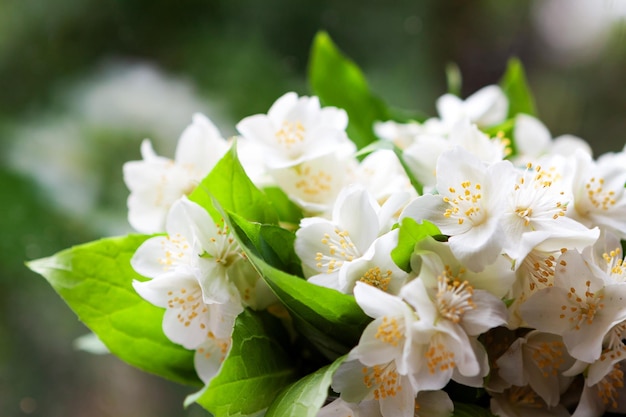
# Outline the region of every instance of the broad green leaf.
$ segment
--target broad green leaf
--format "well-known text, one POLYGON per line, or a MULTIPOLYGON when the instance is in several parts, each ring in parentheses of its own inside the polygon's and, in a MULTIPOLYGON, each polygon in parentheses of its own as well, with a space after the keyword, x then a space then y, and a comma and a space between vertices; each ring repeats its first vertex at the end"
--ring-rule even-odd
POLYGON ((309 82, 313 93, 319 97, 323 105, 334 106, 345 109, 349 117, 348 135, 357 146, 361 148, 377 140, 373 130, 374 121, 381 121, 391 119, 388 110, 381 100, 372 94, 363 73, 354 62, 341 53, 326 32, 319 32, 314 39, 309 64, 309 82))
POLYGON ((533 96, 527 84, 525 73, 524 69, 519 59, 515 58, 511 58, 508 63, 507 69, 500 82, 500 85, 509 101, 509 107, 508 118, 512 118, 519 113, 523 113, 536 116, 536 108, 533 96))
POLYGON ((284 389, 268 410, 265 417, 315 417, 327 398, 333 375, 345 357, 341 357, 329 365, 324 367, 313 373, 308 375, 284 389))
POLYGON ((488 409, 472 404, 458 403, 454 402, 454 411, 451 417, 496 417, 488 409))
POLYGON ((161 326, 164 310, 154 306, 141 298, 132 287, 132 281, 136 279, 144 279, 133 270, 130 264, 130 260, 135 251, 149 236, 131 235, 121 238, 109 238, 78 246, 62 251, 51 257, 33 261, 27 264, 34 271, 45 277, 52 286, 85 324, 96 334, 113 354, 132 365, 144 370, 174 381, 196 385, 200 383, 195 373, 193 362, 193 353, 169 341, 164 334, 161 326))
POLYGON ((295 379, 295 369, 292 359, 281 343, 287 340, 285 331, 278 320, 267 313, 245 310, 236 320, 233 332, 231 349, 223 363, 219 372, 210 382, 207 388, 193 398, 216 417, 243 416, 255 415, 269 406, 280 392, 295 379))
POLYGON ((236 146, 236 141, 231 148, 191 194, 189 199, 203 206, 215 218, 220 218, 213 205, 213 199, 217 200, 222 208, 236 213, 249 220, 263 223, 278 224, 278 216, 276 211, 269 201, 267 196, 258 189, 247 176, 237 157, 236 146))
POLYGON ((278 269, 296 275, 303 276, 300 261, 295 252, 294 247, 295 233, 273 225, 265 225, 258 223, 249 222, 240 216, 233 213, 227 213, 230 224, 236 235, 242 240, 244 245, 254 250, 256 254, 268 264, 278 269))
POLYGON ((299 225, 300 220, 304 217, 302 210, 294 203, 287 196, 279 187, 268 187, 263 189, 263 191, 276 210, 282 225, 286 223, 295 228, 299 225))
POLYGON ((406 217, 401 221, 397 247, 392 250, 391 256, 395 263, 402 269, 407 272, 411 272, 410 260, 415 250, 415 244, 428 236, 436 236, 440 234, 439 229, 432 223, 425 221, 419 224, 411 218, 406 217))
POLYGON ((260 257, 261 251, 255 245, 255 225, 246 225, 243 219, 233 216, 228 216, 228 220, 232 230, 250 261, 291 314, 296 329, 303 335, 322 353, 333 360, 346 353, 357 344, 363 330, 371 319, 363 313, 352 295, 343 294, 335 290, 312 284, 302 278, 280 270, 271 265, 260 257))

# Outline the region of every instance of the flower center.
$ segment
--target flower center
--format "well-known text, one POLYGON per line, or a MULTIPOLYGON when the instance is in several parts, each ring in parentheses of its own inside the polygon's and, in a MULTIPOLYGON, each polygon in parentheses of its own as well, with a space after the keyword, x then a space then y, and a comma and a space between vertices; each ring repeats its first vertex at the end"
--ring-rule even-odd
POLYGON ((404 338, 403 327, 400 326, 395 318, 391 317, 391 318, 385 316, 379 326, 375 335, 375 338, 385 343, 391 344, 395 347, 404 338))
POLYGON ((362 370, 364 375, 363 381, 367 388, 374 388, 373 393, 374 399, 378 400, 396 396, 402 389, 395 367, 391 363, 384 365, 376 365, 372 368, 364 367, 362 370))
POLYGON ((338 268, 342 266, 344 261, 349 262, 361 256, 358 250, 352 241, 347 230, 340 230, 339 228, 335 228, 333 234, 325 233, 321 241, 322 244, 328 246, 328 255, 321 252, 316 253, 316 267, 320 270, 326 269, 325 273, 332 273, 338 268))
POLYGON ((164 255, 157 260, 159 264, 163 265, 163 270, 167 271, 179 264, 184 263, 188 263, 188 256, 190 247, 186 238, 179 234, 176 234, 172 236, 166 236, 160 241, 161 251, 164 255))
MULTIPOLYGON (((460 281, 458 277, 454 277, 449 266, 445 266, 443 273, 437 277, 438 283, 438 290, 436 296, 436 304, 441 315, 454 323, 458 323, 466 311, 476 308, 472 298, 473 294, 473 287, 466 281, 460 281)), ((460 270, 459 277, 463 274, 464 270, 460 270)))
POLYGON ((564 363, 563 354, 563 350, 564 344, 559 341, 553 341, 551 342, 543 342, 537 345, 533 345, 527 344, 528 348, 532 351, 532 358, 533 360, 541 370, 544 377, 554 376, 558 375, 558 368, 564 363))
POLYGON ((178 309, 177 320, 187 328, 193 323, 198 323, 198 327, 203 331, 207 328, 206 322, 208 309, 202 300, 202 294, 200 286, 198 285, 191 289, 184 287, 176 291, 172 290, 168 291, 167 307, 170 309, 178 309))
POLYGON ((604 188, 605 179, 592 177, 585 185, 589 202, 596 208, 603 210, 607 210, 616 204, 615 195, 615 191, 611 190, 607 191, 604 188))
POLYGON ((545 403, 528 385, 522 387, 516 386, 512 386, 508 391, 508 395, 510 403, 519 406, 537 408, 545 408, 545 403))
POLYGON ((603 300, 604 296, 603 294, 597 295, 590 290, 591 282, 587 280, 585 284, 587 288, 583 296, 577 293, 576 289, 571 287, 567 295, 568 298, 571 304, 569 306, 565 305, 561 306, 562 313, 559 317, 562 319, 566 318, 574 324, 575 330, 580 330, 582 324, 591 325, 598 311, 604 308, 603 300))
POLYGON ((454 358, 455 357, 454 352, 447 350, 445 343, 439 339, 436 335, 431 341, 428 349, 425 354, 429 371, 430 374, 434 374, 439 371, 444 372, 454 368, 456 365, 454 358))
POLYGON ((313 169, 310 165, 303 163, 293 167, 297 180, 294 182, 297 192, 302 193, 303 197, 306 197, 306 201, 312 201, 313 198, 322 196, 332 190, 332 184, 333 178, 331 174, 321 169, 313 169))
POLYGON ((225 268, 229 267, 231 265, 238 259, 242 257, 242 255, 238 244, 230 234, 229 229, 227 225, 221 226, 220 224, 216 224, 217 234, 209 239, 209 245, 201 255, 204 258, 213 259, 218 264, 225 268))
POLYGON ((621 248, 618 248, 602 255, 607 264, 608 269, 612 278, 619 282, 626 282, 626 269, 623 264, 623 260, 621 256, 621 248))
POLYGON ((383 273, 380 268, 381 267, 375 266, 377 267, 370 268, 359 280, 370 285, 382 290, 386 292, 388 288, 389 284, 391 280, 392 271, 388 270, 383 273))
POLYGON ((301 122, 299 121, 294 122, 284 121, 281 127, 275 134, 276 139, 277 143, 285 148, 289 151, 295 145, 300 143, 304 141, 305 135, 305 129, 301 122))
POLYGON ((617 408, 620 389, 624 387, 624 375, 619 363, 615 363, 613 367, 612 371, 607 374, 596 386, 599 397, 604 404, 613 408, 617 408))
POLYGON ((481 184, 478 183, 473 185, 471 181, 465 181, 461 183, 462 190, 458 193, 454 186, 448 189, 450 196, 442 199, 450 206, 444 211, 444 216, 448 218, 456 218, 459 224, 463 224, 466 220, 470 221, 475 225, 479 225, 484 220, 485 216, 481 206, 482 203, 481 184))

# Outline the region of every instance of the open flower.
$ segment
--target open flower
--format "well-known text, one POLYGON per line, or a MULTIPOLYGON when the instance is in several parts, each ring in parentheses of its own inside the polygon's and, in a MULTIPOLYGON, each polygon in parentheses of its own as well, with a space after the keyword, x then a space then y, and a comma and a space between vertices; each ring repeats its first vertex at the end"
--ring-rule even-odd
POLYGON ((577 359, 590 363, 595 361, 601 356, 603 340, 612 327, 626 319, 626 286, 622 283, 607 283, 600 268, 588 262, 576 251, 567 251, 558 259, 554 279, 554 285, 535 292, 520 308, 521 315, 528 324, 541 331, 561 335, 570 355, 577 359))
POLYGON ((139 273, 150 278, 158 278, 162 273, 194 275, 202 290, 202 299, 206 304, 236 302, 240 304, 242 297, 236 284, 246 279, 239 274, 238 263, 249 262, 242 255, 238 245, 230 234, 227 228, 215 223, 204 208, 184 198, 175 203, 169 213, 166 225, 167 235, 150 238, 139 247, 131 260, 132 267, 139 273))
POLYGON ((298 97, 296 93, 290 92, 282 96, 272 105, 267 114, 259 114, 247 117, 240 121, 237 125, 237 130, 246 138, 263 147, 266 164, 269 169, 277 169, 296 166, 306 161, 330 154, 341 155, 351 155, 355 150, 355 146, 347 137, 345 132, 348 122, 346 111, 333 107, 321 108, 318 97, 298 97))
MULTIPOLYGON (((367 191, 362 186, 354 186, 343 189, 334 208, 331 220, 316 217, 303 220, 300 228, 296 233, 295 250, 302 261, 305 272, 314 283, 336 289, 344 288, 345 292, 353 289, 345 283, 340 284, 339 273, 347 264, 356 260, 363 256, 377 237, 384 232, 391 214, 388 210, 383 210, 367 191)), ((388 204, 395 204, 393 200, 388 204)))
POLYGON ((549 407, 553 407, 559 404, 561 395, 569 386, 574 378, 564 376, 563 372, 571 367, 575 361, 567 352, 562 340, 559 336, 536 331, 532 331, 523 337, 517 339, 496 362, 499 376, 513 386, 521 387, 529 385, 536 394, 540 396, 549 407))
POLYGON ((162 274, 157 278, 144 282, 134 281, 133 286, 140 296, 154 305, 166 309, 162 324, 164 333, 170 340, 189 349, 196 349, 209 338, 230 339, 236 317, 243 311, 243 307, 236 300, 224 303, 205 303, 203 297, 202 290, 196 277, 189 272, 178 271, 162 274))
POLYGON ((463 118, 467 118, 480 127, 486 127, 495 125, 502 122, 506 119, 509 104, 507 98, 501 88, 496 85, 491 85, 482 88, 464 100, 452 94, 446 94, 440 97, 436 103, 438 112, 443 123, 448 126, 452 126, 463 118))
POLYGON ((444 269, 437 278, 437 288, 427 288, 422 279, 418 277, 404 286, 401 292, 401 297, 414 308, 420 320, 412 325, 413 343, 410 355, 412 366, 411 380, 418 391, 442 389, 451 379, 472 386, 482 386, 482 379, 488 372, 487 356, 483 347, 477 342, 476 337, 490 329, 506 323, 506 309, 501 300, 484 290, 475 290, 468 282, 459 280, 444 269))
POLYGON ((227 150, 228 145, 212 122, 202 114, 194 114, 193 123, 186 128, 179 139, 174 160, 159 156, 155 153, 149 140, 145 139, 141 146, 143 161, 132 161, 124 164, 124 180, 130 191, 128 202, 129 213, 127 218, 134 229, 142 233, 157 233, 165 231, 165 223, 168 211, 173 203, 183 196, 190 194, 197 185, 210 171, 227 150))
POLYGON ((437 195, 422 195, 407 206, 401 217, 411 217, 417 221, 428 220, 438 226, 442 233, 450 236, 449 243, 453 254, 472 271, 480 271, 488 264, 493 263, 502 250, 504 243, 500 220, 503 212, 500 186, 502 179, 511 175, 512 165, 506 161, 485 165, 478 158, 462 148, 457 147, 442 154, 437 164, 437 195))

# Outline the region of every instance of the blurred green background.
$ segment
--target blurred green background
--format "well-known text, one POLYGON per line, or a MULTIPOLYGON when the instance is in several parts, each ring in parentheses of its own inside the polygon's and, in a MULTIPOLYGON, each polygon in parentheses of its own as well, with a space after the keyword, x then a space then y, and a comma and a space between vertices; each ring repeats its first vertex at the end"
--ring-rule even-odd
POLYGON ((464 96, 499 79, 510 55, 521 57, 537 101, 539 115, 554 135, 572 133, 590 141, 596 154, 621 150, 626 139, 626 38, 624 2, 593 0, 435 1, 269 0, 191 0, 175 3, 159 0, 0 0, 0 276, 0 416, 91 417, 206 416, 197 405, 183 411, 182 400, 191 390, 143 373, 108 355, 99 356, 74 349, 74 339, 89 332, 42 278, 26 269, 23 263, 96 238, 130 232, 125 219, 127 191, 122 183, 121 168, 125 161, 139 158, 139 144, 144 137, 153 138, 158 153, 172 157, 177 138, 197 110, 205 113, 219 126, 225 137, 235 134, 234 124, 242 117, 267 110, 274 100, 288 90, 307 95, 306 71, 309 48, 316 31, 326 29, 339 47, 362 67, 375 93, 394 106, 417 109, 433 115, 435 99, 446 91, 444 67, 452 61, 462 70, 464 96))

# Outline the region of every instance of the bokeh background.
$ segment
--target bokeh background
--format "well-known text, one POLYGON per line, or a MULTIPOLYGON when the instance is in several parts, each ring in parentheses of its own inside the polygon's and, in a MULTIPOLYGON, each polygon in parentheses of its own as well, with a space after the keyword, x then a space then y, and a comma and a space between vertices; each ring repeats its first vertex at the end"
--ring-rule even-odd
POLYGON ((266 111, 274 100, 288 90, 307 95, 306 72, 309 48, 316 31, 326 29, 339 47, 362 67, 375 93, 392 105, 434 114, 434 100, 446 91, 444 68, 452 61, 462 69, 464 96, 499 79, 510 56, 521 57, 537 101, 539 115, 554 135, 571 133, 590 141, 596 154, 621 150, 626 140, 626 5, 622 0, 442 0, 438 1, 330 0, 187 0, 175 3, 162 0, 0 0, 0 416, 89 417, 207 416, 197 405, 183 411, 182 400, 191 390, 131 368, 113 357, 77 350, 75 339, 89 332, 42 278, 26 269, 23 263, 96 238, 129 232, 121 170, 123 162, 139 158, 139 144, 145 136, 153 139, 158 153, 172 157, 178 136, 196 111, 204 112, 219 126, 225 137, 235 134, 234 124, 244 116, 266 111))

